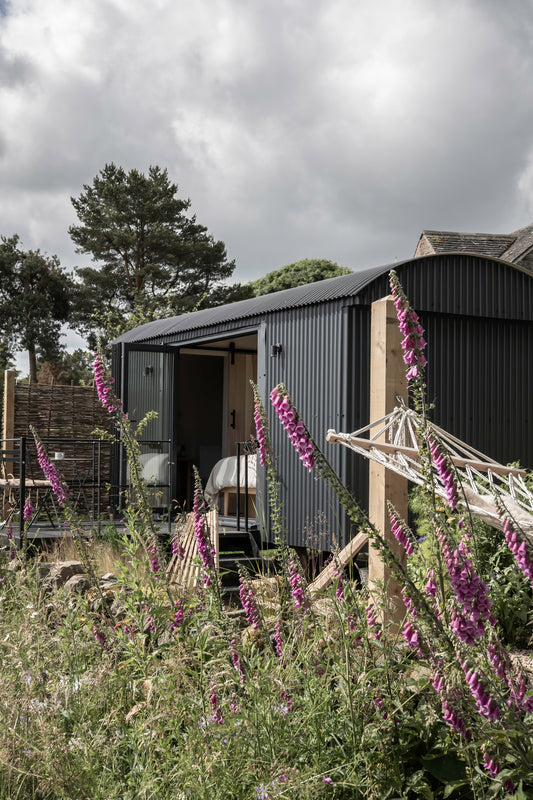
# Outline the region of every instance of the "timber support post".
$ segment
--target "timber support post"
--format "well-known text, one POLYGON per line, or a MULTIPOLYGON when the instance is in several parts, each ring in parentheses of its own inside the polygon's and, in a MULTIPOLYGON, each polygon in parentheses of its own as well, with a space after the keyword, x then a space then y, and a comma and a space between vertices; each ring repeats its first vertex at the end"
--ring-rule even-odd
MULTIPOLYGON (((371 309, 370 411, 370 420, 379 420, 392 411, 397 404, 396 397, 401 396, 407 401, 407 387, 406 372, 401 344, 402 338, 392 297, 388 296, 374 302, 371 309)), ((391 530, 387 506, 387 501, 391 502, 402 518, 407 519, 408 480, 377 462, 369 461, 369 519, 380 532, 397 558, 405 564, 405 553, 396 540, 391 530)), ((371 592, 380 581, 386 589, 387 607, 382 620, 384 624, 401 622, 405 614, 405 607, 400 593, 401 587, 381 558, 379 552, 369 546, 369 588, 371 592)))
POLYGON ((14 439, 14 428, 15 416, 14 412, 15 406, 15 370, 6 370, 4 374, 3 416, 2 433, 2 439, 14 439))

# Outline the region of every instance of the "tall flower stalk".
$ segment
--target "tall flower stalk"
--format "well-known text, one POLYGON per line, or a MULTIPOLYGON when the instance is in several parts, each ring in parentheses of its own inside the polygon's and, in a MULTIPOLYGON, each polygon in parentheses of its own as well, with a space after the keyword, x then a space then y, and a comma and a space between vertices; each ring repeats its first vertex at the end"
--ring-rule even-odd
POLYGON ((254 418, 259 449, 260 464, 266 468, 267 474, 268 497, 270 525, 274 543, 281 548, 285 543, 285 525, 282 506, 280 498, 280 484, 276 469, 276 465, 271 442, 268 418, 257 385, 251 382, 254 399, 254 418))
MULTIPOLYGON (((500 744, 485 760, 479 747, 479 763, 493 777, 501 775, 496 770, 496 757, 505 759, 508 768, 501 781, 509 781, 509 772, 519 776, 529 763, 519 743, 520 734, 531 740, 527 718, 533 711, 532 688, 527 676, 517 668, 508 667, 494 629, 495 622, 487 586, 477 573, 471 552, 472 534, 458 514, 458 488, 453 468, 444 455, 427 419, 424 380, 426 340, 418 316, 411 308, 394 272, 389 278, 403 338, 402 349, 415 406, 422 411, 418 443, 425 465, 428 492, 433 496, 432 527, 423 553, 405 522, 390 508, 392 532, 407 555, 407 570, 397 559, 381 533, 372 527, 317 446, 294 406, 285 387, 280 384, 271 393, 272 405, 305 467, 328 481, 343 504, 350 518, 366 529, 403 588, 408 614, 402 629, 403 636, 412 651, 412 657, 420 659, 434 676, 433 685, 440 697, 443 719, 455 733, 476 746, 491 736, 500 744), (422 586, 413 577, 411 564, 425 564, 422 586), (444 489, 447 505, 445 509, 435 496, 437 481, 444 489), (502 730, 512 730, 518 735, 502 741, 502 730)), ((503 511, 505 538, 521 570, 533 583, 533 561, 526 541, 503 511)), ((384 634, 378 624, 373 605, 366 607, 368 633, 371 638, 380 639, 384 634)))
MULTIPOLYGON (((101 404, 112 416, 118 438, 126 453, 129 466, 131 484, 134 490, 126 501, 126 515, 129 530, 144 551, 150 571, 156 576, 166 575, 166 560, 159 533, 154 522, 151 503, 146 483, 143 478, 140 460, 141 451, 138 439, 153 413, 148 414, 140 423, 134 425, 124 411, 122 401, 114 394, 114 381, 109 372, 102 352, 99 348, 94 356, 93 367, 96 388, 101 404)), ((167 581, 165 587, 172 601, 167 581)))
POLYGON ((195 466, 194 470, 195 482, 195 487, 193 505, 194 523, 194 527, 197 549, 202 565, 204 586, 207 587, 211 585, 215 563, 215 551, 210 537, 205 514, 206 509, 199 472, 195 466))
POLYGON ((427 362, 424 352, 427 343, 424 337, 424 330, 415 311, 411 308, 394 269, 390 273, 389 278, 393 299, 396 309, 400 330, 404 337, 402 341, 403 359, 408 368, 407 379, 421 378, 427 362))

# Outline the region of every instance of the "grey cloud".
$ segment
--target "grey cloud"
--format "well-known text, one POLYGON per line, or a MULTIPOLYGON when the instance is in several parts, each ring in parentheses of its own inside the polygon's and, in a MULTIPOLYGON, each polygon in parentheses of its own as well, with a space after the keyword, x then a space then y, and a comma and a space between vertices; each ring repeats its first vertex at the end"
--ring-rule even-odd
MULTIPOLYGON (((6 142, 0 161, 1 184, 25 195, 25 215, 42 199, 57 209, 57 243, 66 238, 68 195, 77 195, 108 160, 142 170, 155 163, 166 166, 202 222, 224 242, 238 266, 236 277, 247 280, 301 257, 324 256, 354 268, 410 257, 422 227, 506 231, 527 223, 527 189, 518 188, 532 153, 533 108, 531 84, 533 15, 529 6, 517 17, 495 0, 459 3, 383 2, 381 20, 374 3, 343 0, 284 0, 275 11, 261 0, 160 4, 159 14, 143 18, 141 4, 132 3, 132 15, 122 15, 107 3, 99 4, 97 22, 83 39, 71 70, 51 75, 41 71, 37 52, 31 69, 17 85, 18 98, 27 102, 27 119, 15 144, 0 127, 6 142)), ((23 75, 24 61, 16 69, 11 61, 12 76, 23 75)), ((50 251, 68 253, 64 243, 50 251)))

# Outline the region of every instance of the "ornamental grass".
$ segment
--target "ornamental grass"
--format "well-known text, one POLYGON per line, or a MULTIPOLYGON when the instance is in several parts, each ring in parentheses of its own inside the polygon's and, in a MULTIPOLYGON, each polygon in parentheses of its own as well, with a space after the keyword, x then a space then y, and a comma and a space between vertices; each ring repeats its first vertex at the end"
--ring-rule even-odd
MULTIPOLYGON (((401 626, 383 626, 386 592, 369 592, 337 567, 329 590, 312 594, 298 558, 285 542, 284 519, 265 409, 255 388, 257 433, 270 482, 268 498, 278 569, 276 576, 240 575, 241 615, 225 603, 214 567, 204 501, 197 481, 194 510, 201 579, 195 588, 167 584, 167 546, 180 558, 179 540, 166 544, 152 526, 147 494, 140 478, 135 432, 114 396, 102 357, 95 359, 102 399, 126 442, 135 486, 123 525, 107 535, 118 557, 112 569, 118 579, 111 590, 98 585, 99 562, 84 547, 65 486, 57 486, 79 558, 86 563, 92 585, 84 596, 50 588, 41 580, 38 562, 26 551, 5 550, 0 568, 0 800, 149 800, 357 799, 524 798, 533 797, 533 700, 529 673, 513 658, 512 645, 530 640, 532 548, 504 507, 505 533, 485 528, 455 502, 462 495, 456 477, 421 423, 420 448, 426 463, 427 484, 414 500, 415 526, 411 529, 391 506, 390 513, 394 535, 405 550, 407 567, 398 562, 334 472, 298 414, 285 386, 276 388, 271 400, 305 467, 327 482, 354 522, 367 532, 400 583, 407 614, 401 626), (434 482, 446 478, 447 503, 435 496, 434 482)), ((405 359, 414 402, 424 411, 424 338, 420 325, 393 275, 392 280, 404 336, 405 359)))

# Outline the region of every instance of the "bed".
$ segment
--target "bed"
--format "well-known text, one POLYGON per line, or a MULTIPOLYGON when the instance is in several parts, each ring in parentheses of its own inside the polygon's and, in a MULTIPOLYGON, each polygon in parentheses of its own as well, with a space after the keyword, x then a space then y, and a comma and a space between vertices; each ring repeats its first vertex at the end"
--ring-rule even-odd
MULTIPOLYGON (((237 495, 237 455, 219 460, 213 467, 205 488, 205 494, 210 504, 215 506, 218 502, 221 494, 223 498, 223 514, 228 516, 230 495, 237 495)), ((244 490, 246 483, 246 463, 247 465, 248 495, 256 496, 257 462, 256 455, 240 455, 240 471, 239 480, 240 488, 244 490)))

